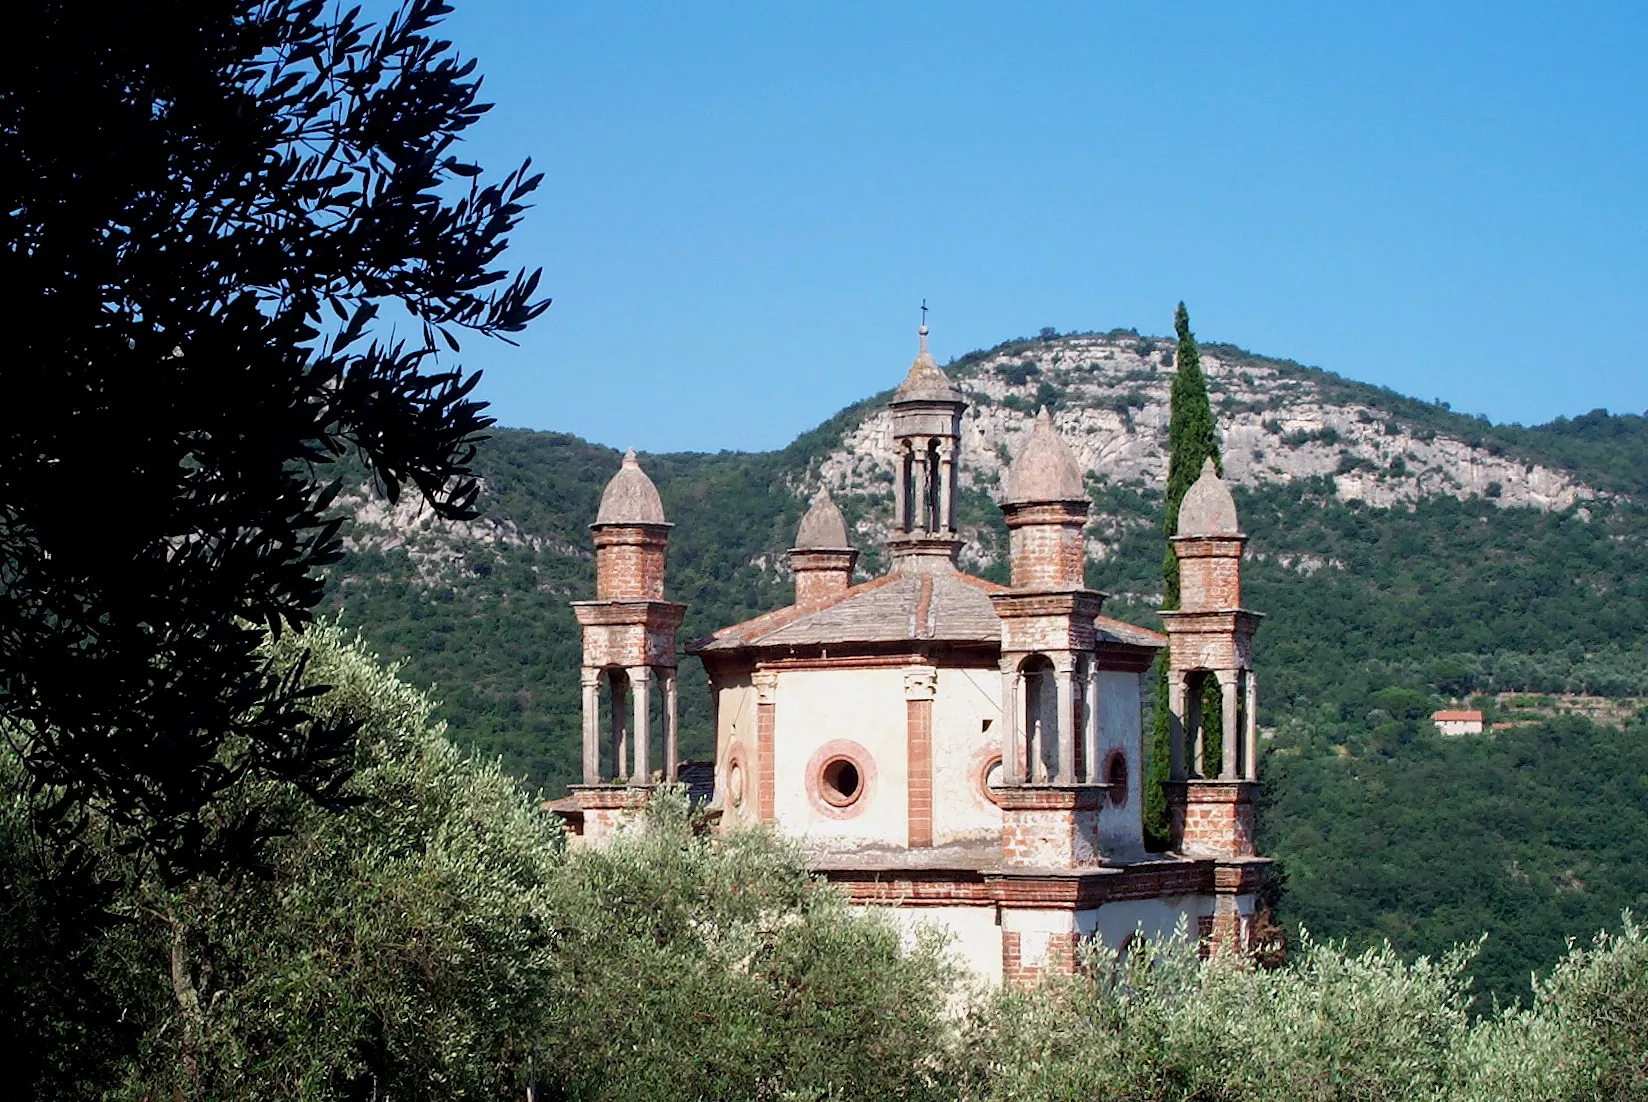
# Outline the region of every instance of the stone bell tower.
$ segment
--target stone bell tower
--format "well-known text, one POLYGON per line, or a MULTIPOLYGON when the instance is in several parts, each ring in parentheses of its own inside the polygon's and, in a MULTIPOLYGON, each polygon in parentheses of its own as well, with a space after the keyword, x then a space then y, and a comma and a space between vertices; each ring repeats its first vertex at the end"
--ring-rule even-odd
POLYGON ((596 551, 596 599, 572 603, 583 633, 583 785, 574 787, 574 796, 584 816, 586 838, 602 833, 601 824, 621 811, 644 802, 644 790, 654 782, 651 743, 654 693, 661 693, 662 779, 672 783, 677 773, 677 681, 676 634, 686 607, 664 599, 665 559, 670 529, 657 490, 630 450, 604 491, 592 529, 596 551), (608 698, 607 755, 602 761, 601 694, 608 698))
POLYGON ((961 542, 956 531, 956 505, 961 416, 966 404, 959 390, 930 356, 927 345, 928 328, 924 323, 919 327, 919 353, 890 403, 895 450, 894 521, 889 547, 896 574, 953 569, 961 542))
POLYGON ((1176 535, 1171 540, 1180 566, 1181 608, 1161 612, 1169 640, 1169 705, 1172 718, 1170 780, 1167 791, 1173 848, 1193 857, 1242 858, 1254 856, 1253 801, 1257 785, 1256 681, 1251 643, 1261 615, 1241 608, 1240 567, 1246 536, 1240 532, 1233 497, 1209 458, 1181 504, 1176 535), (1203 688, 1211 677, 1221 690, 1221 759, 1215 769, 1205 769, 1202 706, 1203 688))

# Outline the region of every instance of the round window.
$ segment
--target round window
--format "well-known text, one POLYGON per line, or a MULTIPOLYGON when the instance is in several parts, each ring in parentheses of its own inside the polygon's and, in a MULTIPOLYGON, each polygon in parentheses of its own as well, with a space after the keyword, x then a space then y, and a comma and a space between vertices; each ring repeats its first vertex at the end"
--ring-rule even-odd
POLYGON ((998 793, 1004 782, 1005 776, 1001 754, 999 752, 986 754, 981 760, 975 759, 974 778, 977 791, 986 802, 993 804, 998 804, 998 793))
POLYGON ((1110 787, 1109 798, 1111 803, 1116 806, 1124 806, 1128 797, 1128 769, 1125 755, 1120 750, 1113 750, 1106 761, 1105 780, 1110 787))
POLYGON ((826 763, 821 773, 820 795, 834 807, 847 807, 859 798, 863 790, 863 779, 856 764, 847 758, 837 757, 826 763))
POLYGON ((807 796, 814 811, 829 819, 852 819, 863 813, 875 799, 876 767, 874 759, 865 747, 851 740, 836 739, 819 746, 806 765, 805 782, 807 796))
POLYGON ((744 791, 745 785, 743 769, 741 763, 735 762, 729 767, 727 779, 728 798, 732 806, 736 808, 741 806, 744 800, 744 791))

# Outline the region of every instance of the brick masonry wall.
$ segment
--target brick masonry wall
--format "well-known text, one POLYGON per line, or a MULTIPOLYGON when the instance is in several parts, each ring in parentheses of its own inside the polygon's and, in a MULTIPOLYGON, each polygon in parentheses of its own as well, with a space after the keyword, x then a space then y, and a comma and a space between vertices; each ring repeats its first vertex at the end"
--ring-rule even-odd
POLYGON ((913 848, 930 847, 933 843, 933 784, 932 729, 933 700, 928 699, 907 700, 908 807, 907 845, 913 848))
POLYGON ((845 591, 850 585, 850 572, 838 569, 798 569, 795 574, 795 600, 797 604, 806 604, 845 591))
POLYGON ((662 599, 664 590, 665 555, 663 549, 630 544, 605 547, 597 551, 596 599, 662 599))
POLYGON ((1098 844, 1098 814, 1096 809, 1066 810, 1032 810, 1004 809, 1001 836, 1002 861, 1005 866, 1060 869, 1092 867, 1100 863, 1100 848, 1098 844))
POLYGON ((1022 986, 1029 986, 1049 975, 1070 975, 1074 972, 1081 936, 1075 932, 1047 934, 1046 955, 1040 959, 1026 960, 1023 950, 1025 937, 1016 931, 1004 931, 1002 937, 1002 970, 1004 982, 1022 986))
POLYGON ((1256 855, 1254 840, 1254 814, 1251 782, 1193 782, 1176 792, 1169 792, 1169 816, 1178 849, 1187 855, 1221 857, 1247 857, 1256 855))
POLYGON ((1054 524, 1031 524, 1011 529, 1010 537, 1011 583, 1014 588, 1029 589, 1081 588, 1084 583, 1084 549, 1080 525, 1054 524))
POLYGON ((1240 560, 1235 558, 1192 558, 1181 560, 1181 609, 1185 611, 1207 611, 1240 608, 1240 560))
POLYGON ((596 594, 598 600, 646 599, 663 600, 667 538, 667 528, 662 526, 606 525, 595 530, 596 560, 596 594))

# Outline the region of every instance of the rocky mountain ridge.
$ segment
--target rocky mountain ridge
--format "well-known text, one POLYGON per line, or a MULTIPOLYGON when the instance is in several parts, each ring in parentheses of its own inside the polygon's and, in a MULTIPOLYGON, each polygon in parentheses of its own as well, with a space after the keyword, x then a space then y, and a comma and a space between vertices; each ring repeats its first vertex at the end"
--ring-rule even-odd
MULTIPOLYGON (((1214 346, 1201 355, 1221 437, 1225 478, 1250 488, 1308 478, 1329 479, 1336 497, 1381 508, 1409 505, 1422 497, 1444 494, 1463 499, 1478 495, 1506 508, 1566 509, 1597 498, 1600 492, 1560 470, 1535 462, 1521 461, 1488 443, 1478 443, 1409 424, 1368 402, 1333 401, 1313 380, 1285 364, 1214 346)), ((971 405, 963 418, 961 486, 995 496, 1006 468, 1026 440, 1036 409, 1045 404, 1091 480, 1142 490, 1165 485, 1174 346, 1171 341, 1122 333, 1018 342, 950 364, 950 371, 971 405)), ((880 497, 894 475, 891 417, 883 405, 869 409, 811 474, 837 494, 880 497)), ((1089 557, 1104 559, 1113 545, 1105 518, 1097 518, 1089 539, 1089 557)), ((859 526, 867 541, 878 542, 886 535, 881 509, 872 509, 859 526)), ((968 556, 988 564, 993 550, 970 530, 968 556)))
MULTIPOLYGON (((1340 499, 1379 508, 1406 507, 1427 496, 1481 497, 1502 508, 1566 510, 1608 495, 1566 471, 1512 454, 1494 440, 1473 440, 1395 414, 1371 387, 1363 398, 1331 393, 1330 376, 1219 344, 1203 348, 1202 361, 1221 437, 1225 475, 1238 485, 1253 488, 1316 479, 1340 499)), ((1004 472, 1028 435, 1035 411, 1045 404, 1096 488, 1118 487, 1149 496, 1165 482, 1174 342, 1124 330, 1014 341, 951 361, 946 367, 970 402, 963 420, 961 487, 992 498, 1004 472)), ((576 557, 588 554, 575 520, 562 533, 524 532, 516 518, 500 514, 483 484, 483 518, 461 525, 443 525, 412 501, 390 508, 364 486, 342 500, 352 514, 349 549, 407 550, 426 583, 457 566, 457 545, 526 545, 576 557)), ((802 468, 780 474, 800 502, 822 485, 857 505, 849 511, 861 547, 878 548, 886 537, 894 466, 890 418, 883 393, 838 415, 839 432, 802 468)), ((1107 558, 1125 532, 1148 519, 1096 512, 1089 533, 1089 557, 1107 558)), ((968 564, 985 568, 1000 555, 987 522, 963 525, 968 564)), ((775 547, 751 560, 764 571, 783 572, 781 548, 775 547)))

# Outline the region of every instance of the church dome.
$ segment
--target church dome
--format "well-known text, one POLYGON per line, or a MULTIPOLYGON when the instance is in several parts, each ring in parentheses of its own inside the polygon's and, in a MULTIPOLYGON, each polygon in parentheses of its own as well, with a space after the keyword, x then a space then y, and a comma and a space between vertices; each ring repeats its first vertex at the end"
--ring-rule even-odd
POLYGON ((667 523, 658 491, 648 476, 641 470, 635 452, 631 449, 625 453, 620 469, 607 485, 602 496, 595 524, 637 524, 660 525, 667 523))
POLYGON ((904 381, 895 393, 892 402, 929 401, 956 402, 964 401, 961 392, 937 364, 928 351, 926 344, 927 329, 924 324, 919 331, 921 342, 920 350, 904 381))
POLYGON ((1188 490, 1182 500, 1178 517, 1177 536, 1231 536, 1239 534, 1236 506, 1228 486, 1219 478, 1211 456, 1205 460, 1198 479, 1188 490))
POLYGON ((1004 480, 1003 502, 1010 504, 1044 503, 1085 500, 1087 495, 1083 473, 1072 452, 1054 426, 1047 410, 1044 406, 1036 417, 1029 441, 1009 469, 1004 480))
POLYGON ((851 548, 844 518, 826 489, 821 488, 801 522, 796 537, 795 550, 838 550, 851 548))

